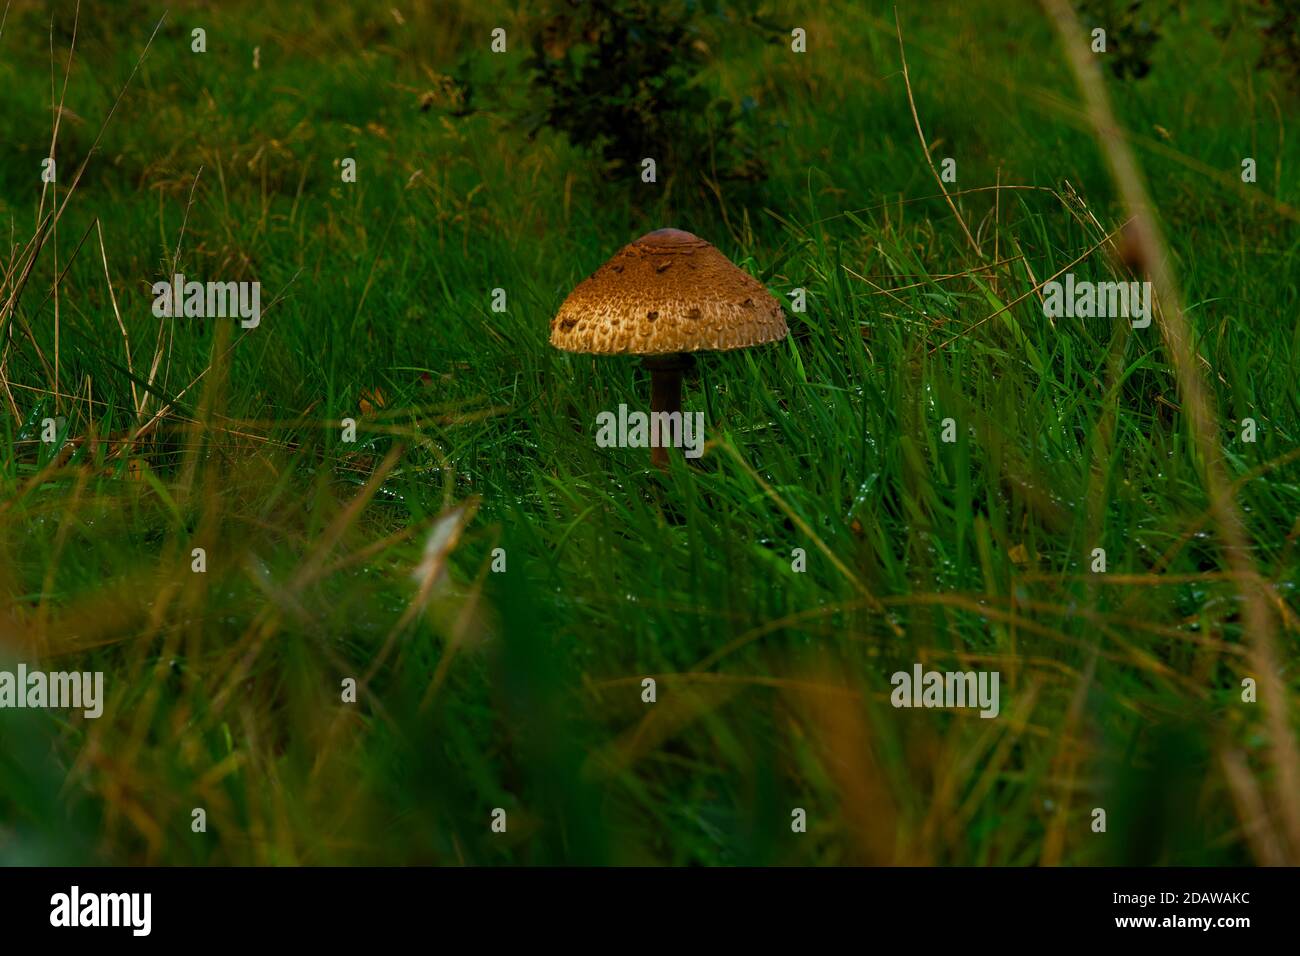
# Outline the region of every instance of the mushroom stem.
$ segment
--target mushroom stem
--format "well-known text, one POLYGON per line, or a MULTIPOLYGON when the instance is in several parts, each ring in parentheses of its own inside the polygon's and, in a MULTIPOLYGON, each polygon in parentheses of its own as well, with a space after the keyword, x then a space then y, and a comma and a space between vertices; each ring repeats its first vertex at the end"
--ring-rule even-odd
MULTIPOLYGON (((660 412, 681 413, 681 388, 683 372, 693 366, 693 357, 688 353, 670 353, 659 355, 652 355, 644 357, 644 365, 651 371, 651 422, 656 421, 655 414, 660 412)), ((661 444, 651 447, 651 460, 653 465, 664 470, 668 469, 669 448, 661 444)), ((661 433, 661 441, 670 436, 661 433)))

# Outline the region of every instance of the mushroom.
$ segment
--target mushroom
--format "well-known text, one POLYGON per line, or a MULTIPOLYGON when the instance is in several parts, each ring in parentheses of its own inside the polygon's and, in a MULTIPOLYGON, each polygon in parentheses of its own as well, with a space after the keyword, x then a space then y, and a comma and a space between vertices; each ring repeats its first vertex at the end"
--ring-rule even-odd
MULTIPOLYGON (((551 324, 550 344, 562 350, 581 353, 642 355, 651 375, 651 414, 680 412, 682 372, 693 364, 692 352, 743 348, 784 338, 789 333, 781 304, 760 282, 733 264, 713 245, 688 232, 669 228, 653 231, 628 244, 569 294, 551 324)), ((668 449, 660 445, 652 449, 652 463, 661 468, 668 467, 668 449)))

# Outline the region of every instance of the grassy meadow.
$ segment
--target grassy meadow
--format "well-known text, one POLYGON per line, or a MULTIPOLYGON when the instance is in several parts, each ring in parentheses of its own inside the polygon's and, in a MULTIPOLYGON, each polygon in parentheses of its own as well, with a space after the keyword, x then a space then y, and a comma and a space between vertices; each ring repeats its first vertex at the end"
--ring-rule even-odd
POLYGON ((1153 324, 1044 316, 1041 284, 1067 269, 1090 280, 1141 280, 1144 260, 1125 246, 1131 210, 1051 16, 1037 2, 898 2, 907 78, 892 3, 696 4, 689 42, 701 65, 689 88, 741 105, 763 179, 714 176, 714 152, 665 153, 654 184, 542 123, 526 62, 549 5, 460 0, 333 3, 8 2, 0 42, 0 666, 104 672, 104 711, 0 709, 0 861, 7 864, 1232 865, 1300 863, 1300 323, 1299 93, 1281 70, 1258 67, 1262 41, 1247 4, 1170 0, 1144 77, 1102 71, 1104 92, 1148 191, 1181 307, 1160 296, 1153 324), (685 381, 684 408, 705 412, 707 453, 658 472, 645 449, 596 447, 596 414, 648 403, 648 374, 636 358, 569 355, 548 345, 549 321, 571 288, 637 235, 668 225, 700 234, 780 297, 807 290, 781 343, 701 356, 685 381), (892 708, 890 675, 914 666, 1000 673, 1001 713, 892 708), (173 275, 262 284, 262 322, 154 317, 150 285, 173 275), (1194 383, 1211 417, 1188 411, 1194 383))

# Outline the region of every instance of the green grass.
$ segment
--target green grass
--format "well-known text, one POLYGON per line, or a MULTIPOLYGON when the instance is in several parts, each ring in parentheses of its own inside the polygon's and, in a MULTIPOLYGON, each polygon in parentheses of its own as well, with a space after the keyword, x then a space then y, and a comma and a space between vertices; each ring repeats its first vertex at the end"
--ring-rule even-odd
MULTIPOLYGON (((530 20, 493 3, 391 4, 173 6, 73 192, 72 180, 163 11, 140 1, 82 8, 56 153, 60 178, 43 201, 69 203, 3 329, 0 447, 0 649, 10 661, 106 672, 105 715, 0 710, 0 861, 50 863, 1236 864, 1300 859, 1283 826, 1296 801, 1262 710, 1283 707, 1294 747, 1300 515, 1300 369, 1295 94, 1254 66, 1258 45, 1243 18, 1221 39, 1218 4, 1189 3, 1166 23, 1149 78, 1107 84, 1166 228, 1255 566, 1267 584, 1284 701, 1241 702, 1241 679, 1254 674, 1239 613, 1244 585, 1228 576, 1171 362, 1158 331, 1106 320, 1047 320, 1031 289, 1078 257, 1080 279, 1124 274, 1101 240, 1125 218, 1049 22, 991 0, 902 10, 913 96, 935 159, 958 158, 957 206, 982 249, 972 252, 923 158, 910 113, 888 4, 844 4, 769 17, 809 29, 808 55, 714 22, 706 81, 782 125, 759 201, 696 202, 672 169, 655 185, 600 180, 596 160, 546 132, 529 141, 516 123, 530 20), (806 287, 809 305, 781 344, 702 358, 686 381, 685 408, 704 411, 710 448, 700 463, 653 472, 646 450, 596 448, 597 412, 647 403, 648 376, 635 359, 565 355, 548 346, 548 322, 571 287, 636 235, 668 224, 698 232, 781 295, 806 287), (889 707, 890 674, 914 664, 1001 672, 1001 718, 889 707), (263 324, 153 318, 149 284, 172 273, 263 283, 263 324), (431 594, 411 576, 440 517, 464 525, 431 594), (472 73, 485 108, 464 118, 420 98, 458 71, 472 73), (495 25, 511 32, 511 53, 486 52, 495 25), (1259 159, 1259 183, 1239 183, 1241 157, 1259 159), (341 184, 336 160, 355 156, 359 181, 341 184), (44 417, 63 419, 57 444, 39 441, 44 417), (208 30, 208 53, 190 53, 192 27, 208 30), (345 417, 358 419, 357 444, 339 442, 345 417), (808 810, 808 833, 791 833, 793 807, 808 810), (339 698, 346 677, 361 683, 355 706, 339 698), (1106 548, 1107 574, 1089 571, 1094 547, 1106 548), (207 573, 190 572, 192 548, 206 549, 207 573), (1259 423, 1256 444, 1239 440, 1245 417, 1259 423), (194 807, 207 810, 207 833, 190 831, 194 807), (507 312, 490 311, 492 289, 507 290, 507 312), (658 679, 658 702, 641 701, 646 676, 658 679), (507 834, 489 828, 496 807, 508 811, 507 834)), ((0 292, 9 299, 42 206, 40 172, 70 44, 72 10, 16 2, 0 37, 0 292)))

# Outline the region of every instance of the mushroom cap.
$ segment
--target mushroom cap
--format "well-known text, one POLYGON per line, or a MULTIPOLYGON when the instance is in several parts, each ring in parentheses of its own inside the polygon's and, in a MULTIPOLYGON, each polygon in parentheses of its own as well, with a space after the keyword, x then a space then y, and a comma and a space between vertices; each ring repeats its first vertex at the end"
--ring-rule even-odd
POLYGON ((782 338, 789 332, 781 304, 759 281, 733 264, 716 247, 692 234, 676 229, 659 229, 628 244, 569 294, 551 324, 550 344, 565 351, 610 354, 658 354, 742 348, 782 338))

